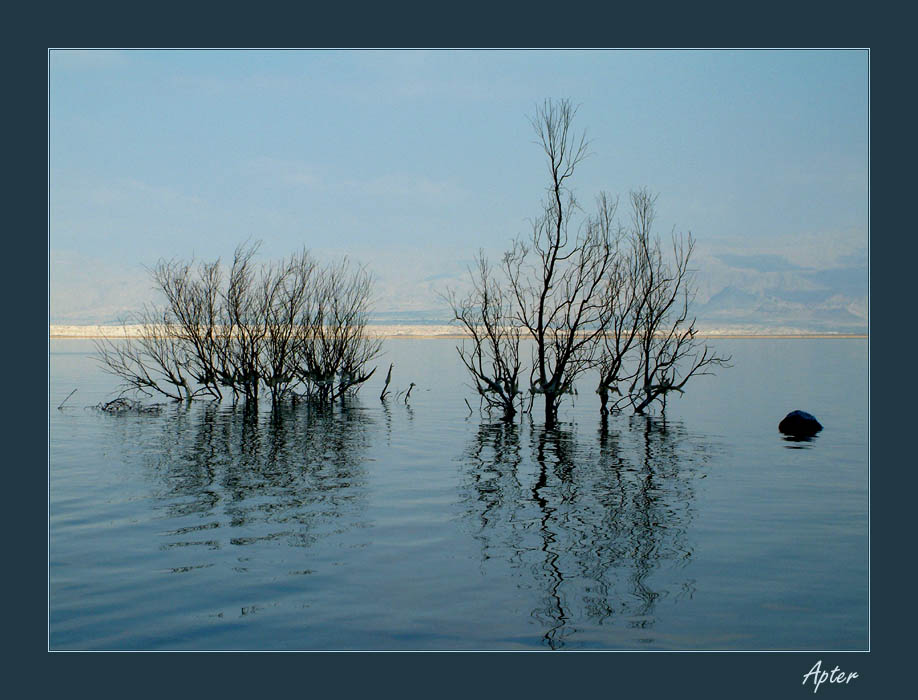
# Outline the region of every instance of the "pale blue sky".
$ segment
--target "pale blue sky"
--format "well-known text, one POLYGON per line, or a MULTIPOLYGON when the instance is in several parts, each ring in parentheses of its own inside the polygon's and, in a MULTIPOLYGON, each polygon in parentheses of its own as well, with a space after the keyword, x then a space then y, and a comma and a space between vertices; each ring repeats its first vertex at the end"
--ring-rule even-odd
POLYGON ((866 278, 868 155, 868 56, 866 51, 115 51, 53 51, 50 55, 50 228, 52 321, 105 316, 140 299, 149 287, 139 266, 163 257, 226 256, 248 236, 264 240, 264 258, 278 257, 304 245, 322 254, 347 253, 368 264, 381 280, 381 307, 428 308, 437 304, 435 278, 452 282, 477 247, 500 251, 536 212, 546 179, 543 159, 526 118, 544 98, 568 97, 580 106, 577 123, 593 138, 592 153, 572 183, 585 206, 601 188, 624 197, 630 188, 645 185, 660 193, 659 230, 691 230, 698 238, 699 261, 719 260, 720 276, 737 269, 735 255, 769 256, 808 269, 834 268, 858 259, 866 278))

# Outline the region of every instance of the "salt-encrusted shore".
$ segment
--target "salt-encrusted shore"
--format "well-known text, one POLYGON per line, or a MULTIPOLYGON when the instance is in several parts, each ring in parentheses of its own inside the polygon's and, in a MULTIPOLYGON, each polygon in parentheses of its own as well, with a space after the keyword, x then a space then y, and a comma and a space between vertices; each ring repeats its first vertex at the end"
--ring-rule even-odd
MULTIPOLYGON (((143 326, 137 325, 49 325, 49 338, 85 338, 90 339, 139 337, 143 326)), ((370 334, 385 338, 394 337, 462 337, 462 333, 458 326, 442 325, 370 325, 366 328, 370 334)))
MULTIPOLYGON (((813 332, 790 329, 764 329, 749 327, 699 329, 699 337, 751 338, 868 338, 865 334, 813 332)), ((59 339, 87 339, 139 337, 141 329, 141 325, 49 325, 49 337, 59 339)), ((459 326, 447 325, 408 325, 371 325, 367 327, 371 334, 384 338, 408 337, 413 338, 460 338, 464 336, 459 326)))

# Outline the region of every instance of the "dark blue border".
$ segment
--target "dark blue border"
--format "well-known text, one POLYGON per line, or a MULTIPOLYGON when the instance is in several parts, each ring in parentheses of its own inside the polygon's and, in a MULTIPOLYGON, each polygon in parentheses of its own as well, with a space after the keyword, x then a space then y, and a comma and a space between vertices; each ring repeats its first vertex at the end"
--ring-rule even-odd
POLYGON ((904 68, 914 62, 898 46, 909 46, 872 32, 873 16, 896 21, 879 13, 842 21, 839 6, 824 14, 781 11, 770 5, 746 16, 744 23, 759 23, 755 43, 767 45, 871 47, 872 200, 871 215, 871 482, 872 602, 871 653, 617 653, 143 654, 47 653, 47 395, 35 378, 47 375, 47 158, 47 47, 52 46, 432 46, 588 46, 648 44, 682 46, 747 45, 752 42, 729 32, 732 14, 695 11, 642 18, 655 33, 629 34, 643 25, 614 8, 585 10, 577 16, 568 2, 560 15, 566 27, 544 19, 555 14, 529 6, 518 11, 489 5, 485 12, 467 5, 413 12, 381 4, 365 10, 349 6, 345 19, 305 4, 296 14, 260 6, 258 17, 224 4, 209 15, 202 10, 169 10, 161 5, 87 16, 85 6, 46 10, 46 17, 13 17, 9 26, 18 37, 6 61, 13 81, 7 93, 8 139, 13 153, 9 201, 16 203, 7 234, 12 327, 24 329, 24 358, 16 353, 7 407, 17 415, 5 467, 14 484, 7 498, 6 541, 14 544, 3 569, 10 588, 5 601, 13 623, 8 639, 17 650, 11 666, 42 697, 87 689, 98 697, 119 697, 138 691, 184 696, 202 692, 249 696, 269 693, 324 694, 330 685, 343 698, 393 691, 410 696, 562 695, 676 697, 698 690, 706 697, 788 697, 813 695, 799 683, 816 660, 859 672, 861 678, 846 688, 822 688, 818 697, 890 697, 908 681, 909 665, 901 666, 913 638, 904 616, 912 596, 910 496, 914 455, 904 449, 903 381, 908 381, 914 344, 897 329, 912 323, 902 301, 914 307, 913 265, 914 225, 907 209, 913 164, 901 156, 904 143, 912 141, 914 115, 898 97, 915 80, 904 68), (780 40, 763 35, 769 26, 781 26, 780 40))

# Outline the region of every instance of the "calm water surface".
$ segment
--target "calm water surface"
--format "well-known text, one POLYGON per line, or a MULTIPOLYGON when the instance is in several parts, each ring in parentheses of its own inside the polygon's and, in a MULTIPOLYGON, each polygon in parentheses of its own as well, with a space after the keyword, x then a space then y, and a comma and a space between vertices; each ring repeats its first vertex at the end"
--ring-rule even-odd
POLYGON ((666 419, 616 416, 601 424, 592 376, 579 382, 580 395, 563 405, 559 429, 545 432, 538 414, 509 425, 468 412, 464 398, 478 409, 450 340, 387 340, 380 369, 351 405, 324 412, 308 408, 253 412, 229 405, 167 405, 157 414, 108 415, 86 407, 112 397, 116 382, 94 365, 90 340, 50 341, 49 642, 51 649, 771 649, 854 650, 868 647, 868 431, 867 340, 719 340, 716 348, 733 354, 735 367, 690 383, 686 396, 670 402, 666 419), (811 442, 786 442, 775 427, 785 413, 798 408, 814 413, 826 428, 811 442), (409 402, 377 400, 389 361, 396 391, 416 383, 409 402))

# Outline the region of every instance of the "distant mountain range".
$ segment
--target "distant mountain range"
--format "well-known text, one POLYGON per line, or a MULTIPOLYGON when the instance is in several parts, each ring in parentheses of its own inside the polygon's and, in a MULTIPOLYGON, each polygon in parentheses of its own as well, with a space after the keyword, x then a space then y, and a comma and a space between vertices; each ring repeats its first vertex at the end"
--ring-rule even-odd
MULTIPOLYGON (((697 294, 693 308, 700 329, 742 328, 744 332, 809 332, 866 333, 868 328, 868 269, 866 248, 849 246, 818 267, 790 261, 786 255, 736 252, 712 254, 695 259, 697 294)), ((376 278, 372 322, 381 324, 434 325, 449 323, 451 314, 443 295, 449 288, 461 293, 468 288, 467 267, 471 260, 430 250, 407 255, 403 252, 381 252, 373 257, 369 267, 376 278)), ((139 266, 130 274, 85 260, 52 255, 50 320, 52 324, 111 324, 155 298, 147 275, 139 266)), ((803 260, 818 258, 812 254, 803 260)))
POLYGON ((723 326, 756 325, 767 329, 786 328, 823 332, 866 333, 868 324, 866 302, 832 292, 819 290, 804 292, 784 292, 778 289, 755 293, 729 286, 719 291, 705 303, 696 305, 695 310, 700 326, 723 326))
POLYGON ((783 327, 824 332, 865 333, 868 326, 868 271, 866 249, 853 254, 841 256, 832 267, 817 268, 794 264, 782 256, 721 254, 702 261, 699 288, 695 309, 700 325, 723 325, 754 324, 769 328, 783 327))

